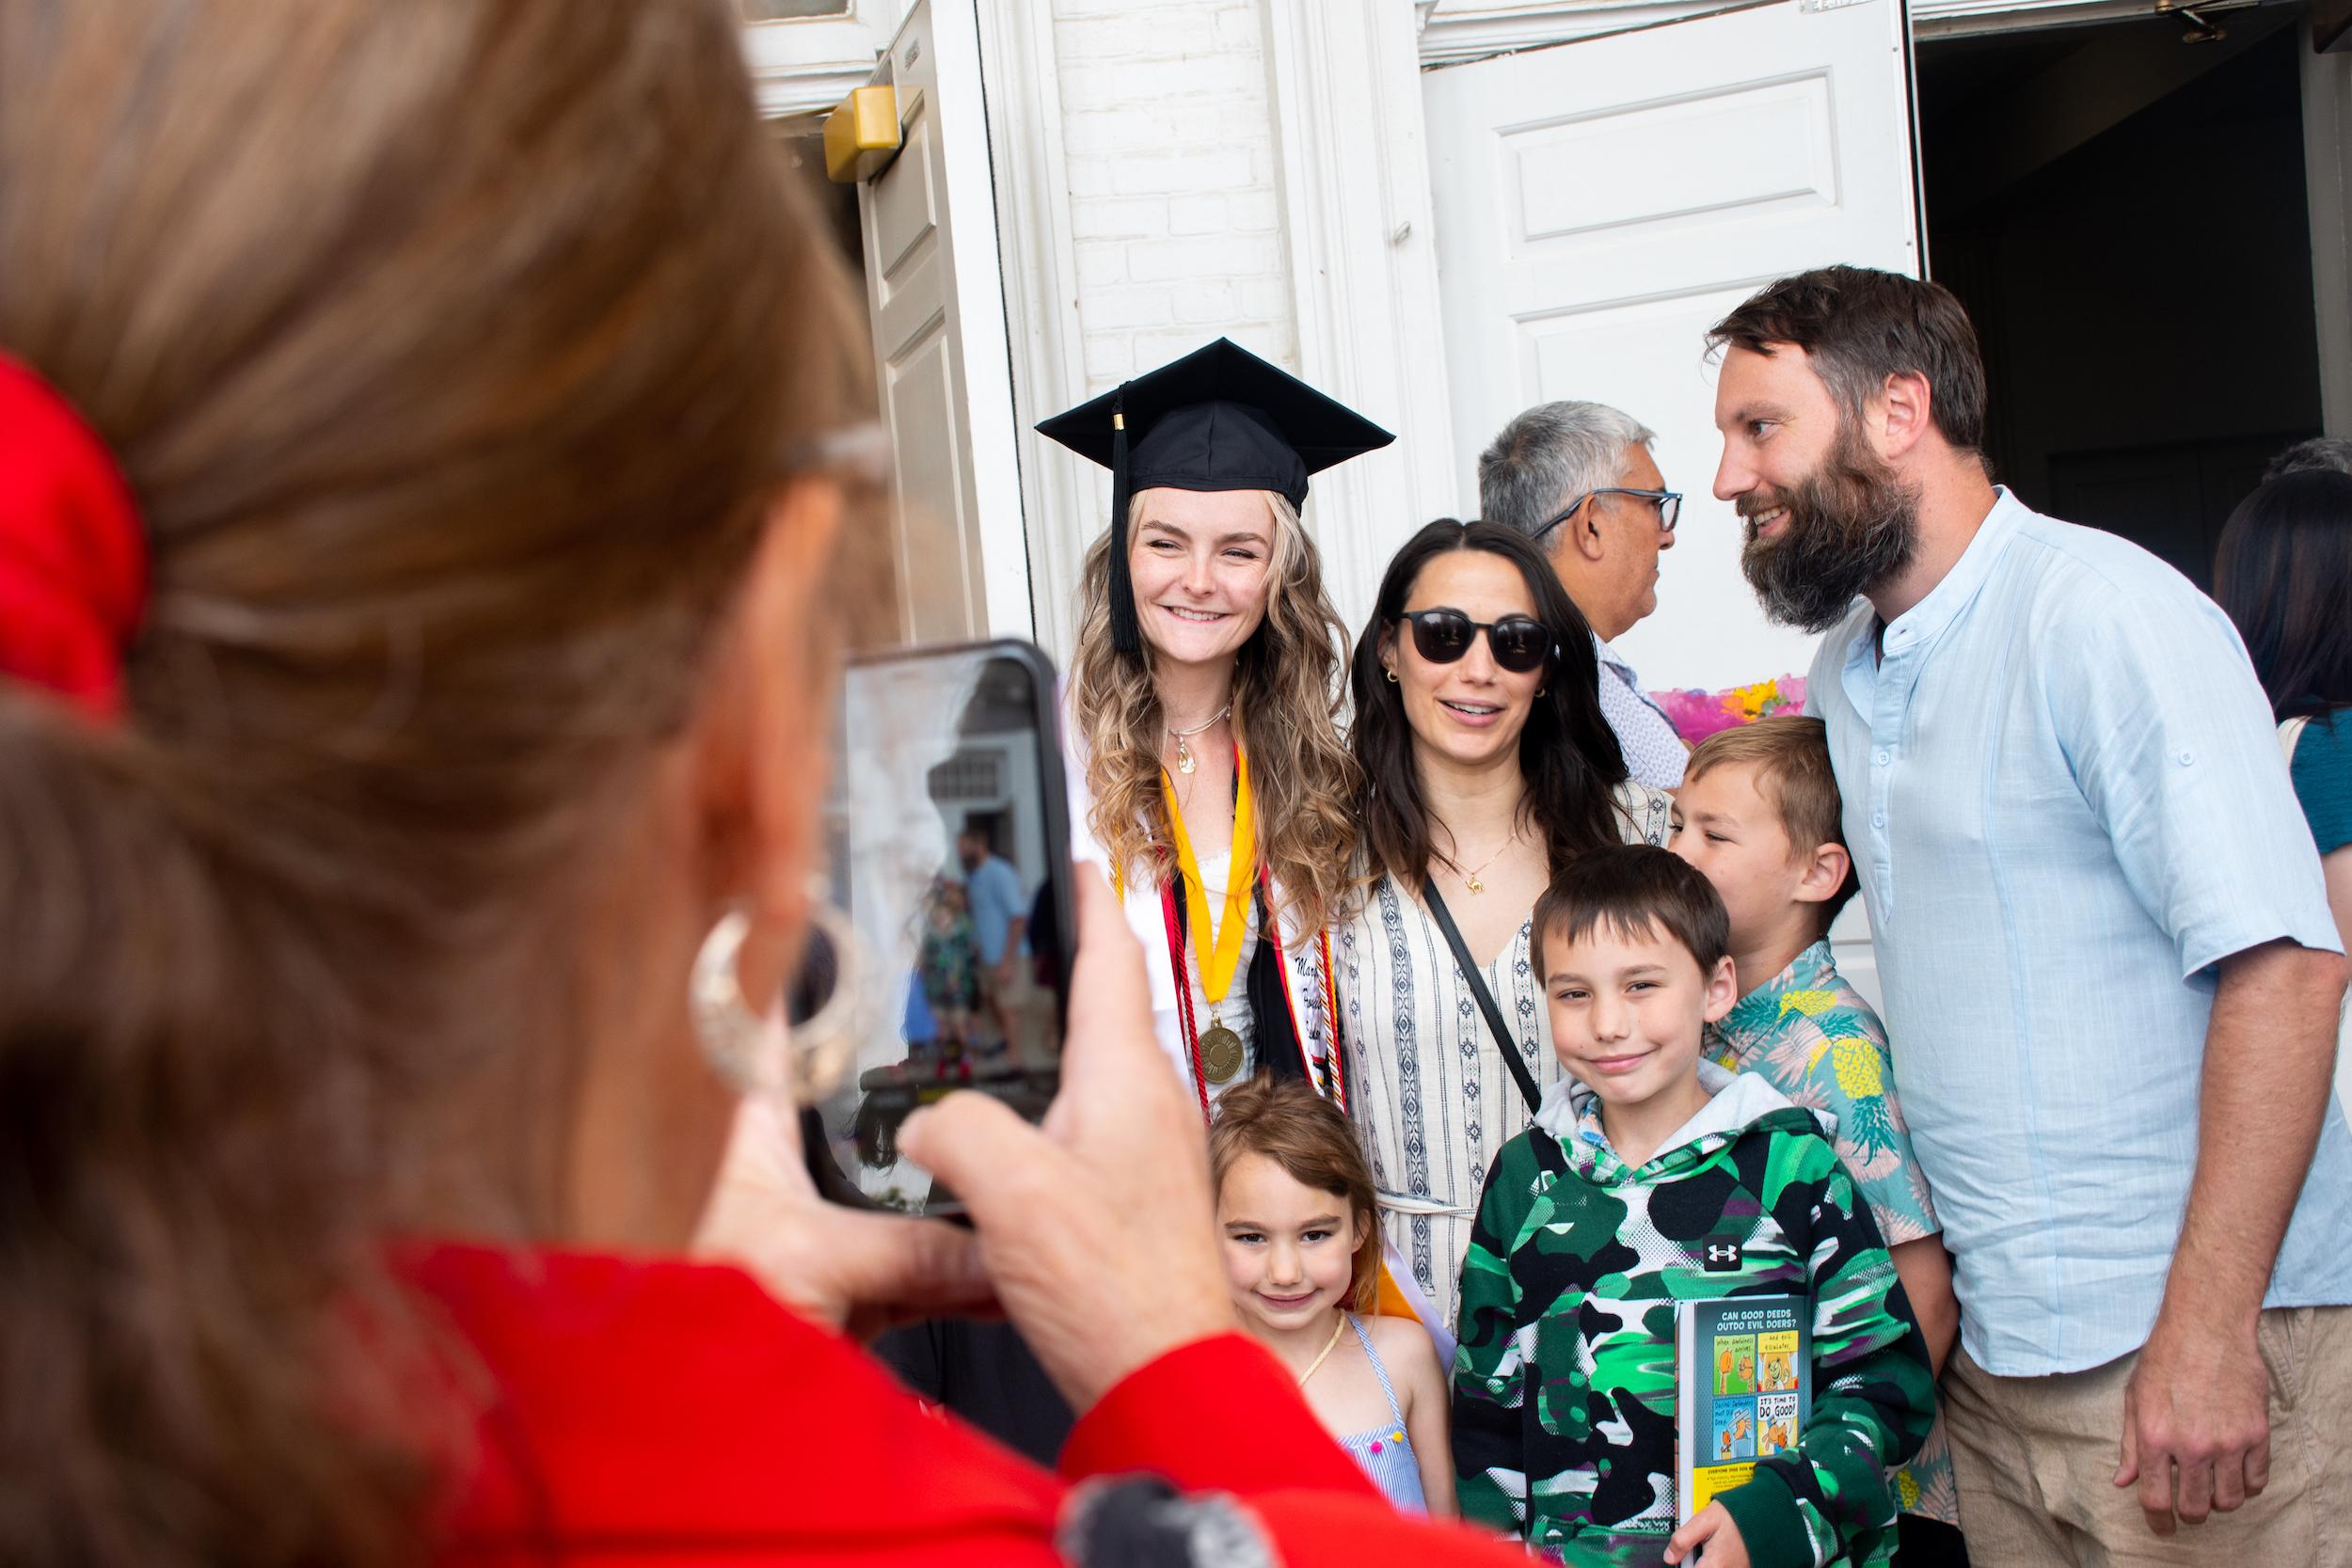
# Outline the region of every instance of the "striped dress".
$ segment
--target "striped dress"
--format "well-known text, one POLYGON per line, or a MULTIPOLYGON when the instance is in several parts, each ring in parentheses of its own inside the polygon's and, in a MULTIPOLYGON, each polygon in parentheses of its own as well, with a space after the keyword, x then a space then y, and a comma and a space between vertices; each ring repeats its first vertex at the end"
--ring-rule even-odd
MULTIPOLYGON (((1450 1327, 1454 1322, 1458 1275, 1486 1175, 1502 1145, 1526 1126, 1530 1116, 1471 990, 1420 899, 1384 877, 1373 886, 1357 915, 1333 932, 1333 957, 1348 1060, 1349 1111, 1368 1153, 1380 1195, 1384 1238, 1450 1327)), ((1532 971, 1529 925, 1525 924, 1483 974, 1540 1089, 1561 1077, 1541 992, 1532 971)), ((1663 790, 1630 782, 1616 792, 1625 841, 1664 844, 1672 799, 1663 790)))

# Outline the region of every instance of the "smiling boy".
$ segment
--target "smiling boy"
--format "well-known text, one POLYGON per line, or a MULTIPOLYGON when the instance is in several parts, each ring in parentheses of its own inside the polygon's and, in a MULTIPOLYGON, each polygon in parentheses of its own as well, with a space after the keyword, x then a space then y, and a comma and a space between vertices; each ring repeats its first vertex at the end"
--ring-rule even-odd
POLYGON ((1876 1228, 1817 1120, 1759 1078, 1700 1062, 1703 1031, 1732 1006, 1736 983, 1724 905, 1703 876, 1667 851, 1638 845, 1593 851, 1565 870, 1534 911, 1534 957, 1565 1079, 1548 1093, 1533 1127, 1504 1146, 1487 1178, 1463 1273, 1454 1392, 1454 1453, 1462 1513, 1516 1532, 1550 1560, 1602 1565, 1680 1563, 1701 1547, 1707 1568, 1891 1561, 1897 1512, 1884 1471, 1915 1451, 1931 1423, 1933 1393, 1926 1349, 1876 1228), (1802 1294, 1812 1301, 1813 1411, 1793 1449, 1760 1459, 1750 1481, 1723 1495, 1678 1532, 1675 1526, 1675 1301, 1747 1294, 1802 1294))

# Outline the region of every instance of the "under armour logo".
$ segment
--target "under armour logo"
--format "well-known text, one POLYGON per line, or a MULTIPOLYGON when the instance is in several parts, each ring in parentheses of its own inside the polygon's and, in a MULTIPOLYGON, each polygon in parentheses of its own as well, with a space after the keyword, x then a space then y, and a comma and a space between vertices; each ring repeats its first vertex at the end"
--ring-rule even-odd
POLYGON ((1741 1244, 1736 1242, 1709 1241, 1704 1245, 1704 1272, 1733 1272, 1740 1268, 1741 1257, 1741 1244))

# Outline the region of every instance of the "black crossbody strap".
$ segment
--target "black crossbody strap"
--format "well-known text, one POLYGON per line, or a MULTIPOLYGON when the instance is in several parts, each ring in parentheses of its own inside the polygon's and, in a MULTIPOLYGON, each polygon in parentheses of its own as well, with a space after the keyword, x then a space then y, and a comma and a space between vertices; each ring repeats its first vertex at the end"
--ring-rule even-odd
POLYGON ((1502 1059, 1526 1101, 1531 1117, 1540 1109, 1540 1092, 1519 1053, 1499 1006, 1470 957, 1467 944, 1433 879, 1424 884, 1422 899, 1446 940, 1460 971, 1486 1019, 1502 1059))

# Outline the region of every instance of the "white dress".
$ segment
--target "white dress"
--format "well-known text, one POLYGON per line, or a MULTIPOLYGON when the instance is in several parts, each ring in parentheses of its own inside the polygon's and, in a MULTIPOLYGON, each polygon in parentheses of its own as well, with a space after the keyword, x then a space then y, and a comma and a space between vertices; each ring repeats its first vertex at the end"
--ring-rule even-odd
MULTIPOLYGON (((1385 876, 1372 887, 1359 914, 1333 933, 1333 957, 1347 1058, 1348 1107, 1372 1163, 1385 1239, 1450 1331, 1455 1317, 1459 1271, 1486 1176, 1502 1145, 1527 1126, 1530 1114, 1472 992, 1437 926, 1418 898, 1385 876)), ((1533 973, 1530 947, 1533 907, 1513 939, 1482 973, 1540 1090, 1561 1077, 1543 998, 1533 973)), ((1616 792, 1624 840, 1662 845, 1668 833, 1671 796, 1645 784, 1630 782, 1616 792)))

